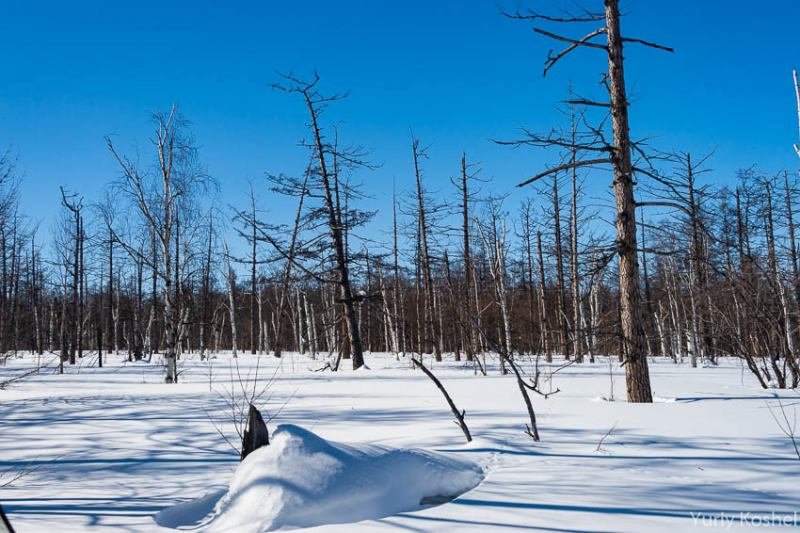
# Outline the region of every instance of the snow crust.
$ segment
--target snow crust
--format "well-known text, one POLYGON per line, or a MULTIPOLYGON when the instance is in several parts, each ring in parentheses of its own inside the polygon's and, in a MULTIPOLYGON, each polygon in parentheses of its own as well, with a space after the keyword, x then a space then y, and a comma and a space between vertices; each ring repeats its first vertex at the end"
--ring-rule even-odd
MULTIPOLYGON (((476 487, 484 478, 484 471, 476 464, 444 455, 411 448, 399 449, 373 445, 350 445, 327 441, 300 426, 280 425, 274 432, 271 444, 252 453, 239 465, 228 490, 216 504, 211 518, 203 530, 209 533, 258 533, 284 528, 300 528, 325 524, 355 522, 389 516, 405 511, 419 510, 429 503, 445 503, 476 487)), ((213 493, 209 496, 162 511, 157 518, 158 524, 171 528, 198 524, 207 513, 209 501, 222 495, 213 493)))

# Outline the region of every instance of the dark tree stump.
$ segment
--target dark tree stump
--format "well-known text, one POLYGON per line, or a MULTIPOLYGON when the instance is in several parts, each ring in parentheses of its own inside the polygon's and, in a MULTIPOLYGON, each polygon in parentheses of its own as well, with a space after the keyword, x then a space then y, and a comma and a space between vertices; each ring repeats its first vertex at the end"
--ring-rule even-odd
POLYGON ((250 403, 248 417, 248 427, 244 430, 242 438, 241 460, 244 460, 246 456, 260 447, 269 445, 269 436, 266 424, 259 410, 252 404, 250 403))

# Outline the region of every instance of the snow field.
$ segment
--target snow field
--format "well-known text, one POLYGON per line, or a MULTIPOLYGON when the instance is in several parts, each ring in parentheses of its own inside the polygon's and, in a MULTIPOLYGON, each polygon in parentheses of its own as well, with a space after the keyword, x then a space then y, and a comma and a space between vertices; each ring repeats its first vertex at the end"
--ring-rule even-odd
MULTIPOLYGON (((768 411, 778 395, 791 419, 800 397, 792 391, 761 391, 737 361, 725 361, 716 367, 692 369, 663 360, 650 363, 654 392, 660 402, 647 405, 625 403, 623 370, 601 358, 596 364, 571 365, 555 374, 551 385, 563 391, 548 398, 533 396, 542 442, 535 444, 523 433, 527 415, 512 377, 499 375, 496 361, 489 363, 489 377, 474 376, 472 368, 451 360, 431 366, 465 416, 475 440, 467 445, 439 391, 421 372, 387 354, 366 354, 369 371, 350 372, 346 360, 340 373, 315 372, 321 363, 293 353, 280 360, 240 353, 237 373, 229 354, 219 354, 208 363, 191 356, 182 358, 179 385, 165 385, 159 364, 125 363, 120 356, 109 356, 105 369, 76 365, 60 377, 50 369, 14 383, 0 393, 0 485, 15 471, 28 473, 0 491, 0 498, 18 532, 87 531, 163 532, 208 527, 213 531, 255 531, 254 520, 263 528, 312 526, 311 531, 654 531, 751 530, 775 513, 782 518, 800 510, 800 460, 768 411), (216 430, 235 440, 233 425, 226 421, 225 391, 238 387, 238 375, 253 376, 257 362, 261 383, 274 377, 266 410, 279 416, 269 424, 277 448, 258 453, 252 460, 274 470, 278 456, 290 461, 306 461, 318 453, 351 466, 359 457, 375 470, 365 480, 402 469, 409 476, 398 480, 397 492, 359 491, 376 496, 372 502, 354 502, 336 487, 361 487, 363 480, 332 476, 317 485, 300 471, 282 473, 320 492, 298 491, 297 505, 256 512, 257 506, 224 499, 230 485, 242 489, 249 474, 237 473, 238 457, 216 430), (431 458, 484 467, 487 476, 474 489, 441 506, 409 506, 412 480, 435 484, 424 463, 431 458), (422 450, 419 464, 388 468, 384 454, 411 449, 422 450), (166 510, 188 501, 190 509, 170 521, 166 510), (348 516, 359 505, 375 512, 348 516), (293 424, 304 429, 277 429, 279 424, 293 424), (312 508, 321 497, 327 507, 312 508), (216 516, 210 524, 201 519, 216 516)), ((0 367, 0 381, 31 368, 36 359, 25 354, 0 367)), ((269 489, 253 491, 253 498, 274 501, 269 489)), ((772 522, 771 529, 799 526, 800 522, 772 522)), ((413 487, 415 497, 429 489, 413 487)), ((324 471, 324 461, 312 471, 324 471)))

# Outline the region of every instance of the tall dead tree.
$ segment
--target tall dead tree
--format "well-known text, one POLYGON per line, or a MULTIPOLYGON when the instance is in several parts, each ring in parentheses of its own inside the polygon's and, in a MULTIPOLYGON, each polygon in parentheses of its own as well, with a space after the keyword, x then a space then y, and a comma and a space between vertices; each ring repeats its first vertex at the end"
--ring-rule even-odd
POLYGON ((436 361, 442 361, 441 348, 439 342, 439 331, 436 316, 433 282, 431 271, 431 257, 429 243, 429 236, 428 213, 429 207, 425 195, 425 190, 422 183, 422 176, 419 161, 421 157, 427 157, 425 153, 426 148, 420 148, 419 139, 415 138, 412 132, 412 150, 413 154, 416 189, 418 231, 420 242, 420 265, 422 272, 426 299, 426 314, 429 336, 429 342, 432 347, 434 355, 436 361))
POLYGON ((396 192, 393 183, 393 195, 392 193, 393 213, 393 292, 394 296, 393 306, 394 314, 396 318, 395 325, 396 326, 395 337, 398 341, 398 349, 402 349, 404 356, 406 352, 405 306, 403 304, 400 288, 400 278, 399 261, 398 238, 397 209, 397 205, 396 192))
POLYGON ((250 254, 248 258, 236 259, 239 263, 249 263, 250 270, 250 353, 255 355, 257 347, 257 332, 259 327, 257 285, 257 266, 259 262, 258 250, 259 236, 259 211, 258 198, 253 183, 248 180, 249 192, 248 198, 250 205, 249 211, 236 211, 233 220, 239 222, 242 227, 236 229, 239 236, 245 239, 250 246, 250 254))
POLYGON ((250 300, 251 304, 250 311, 250 343, 251 355, 255 355, 257 347, 256 333, 258 317, 257 308, 257 281, 256 277, 257 261, 257 227, 256 223, 257 217, 257 212, 256 197, 251 184, 251 196, 252 218, 251 222, 252 226, 252 232, 251 236, 252 240, 251 265, 251 285, 250 300))
MULTIPOLYGON (((480 167, 475 169, 480 163, 467 164, 466 153, 462 152, 460 180, 450 179, 456 187, 458 192, 461 213, 462 253, 464 276, 462 291, 462 296, 466 305, 473 300, 472 296, 473 274, 472 253, 470 249, 471 238, 470 233, 470 206, 477 192, 470 189, 469 183, 473 181, 484 182, 478 176, 481 171, 480 167)), ((473 361, 477 342, 473 328, 468 327, 468 322, 465 311, 461 310, 462 316, 459 323, 464 336, 464 342, 467 361, 473 361)))
POLYGON ((231 339, 232 353, 234 358, 238 357, 237 348, 237 342, 238 336, 236 316, 235 285, 235 276, 231 264, 231 258, 228 246, 226 241, 223 237, 223 245, 225 254, 226 266, 225 277, 228 295, 228 306, 231 325, 231 339))
POLYGON ((319 76, 315 72, 313 81, 305 82, 290 75, 284 75, 285 84, 273 84, 272 88, 300 96, 308 109, 310 121, 307 126, 313 137, 312 142, 308 145, 317 160, 316 176, 321 184, 328 227, 334 250, 339 296, 338 301, 343 307, 348 339, 351 350, 354 371, 364 365, 362 343, 355 308, 355 300, 351 286, 344 232, 333 195, 334 182, 339 183, 338 171, 329 172, 329 157, 336 155, 355 165, 363 166, 363 154, 358 152, 350 153, 343 153, 326 141, 323 127, 319 121, 328 104, 344 99, 346 95, 338 94, 328 97, 323 96, 315 87, 319 80, 319 76))
MULTIPOLYGON (((507 231, 501 202, 496 199, 490 199, 486 211, 488 222, 486 229, 480 220, 475 219, 477 228, 487 254, 489 272, 494 285, 495 301, 500 309, 503 326, 504 351, 509 357, 513 356, 510 308, 509 301, 507 273, 507 259, 508 247, 506 243, 507 231)), ((501 357, 501 370, 503 374, 507 373, 505 367, 505 360, 501 357)))
POLYGON ((561 36, 539 28, 533 28, 538 33, 568 44, 566 48, 557 54, 550 53, 545 63, 544 74, 571 51, 581 47, 598 49, 607 52, 608 71, 602 80, 608 92, 609 102, 594 102, 583 99, 573 102, 610 110, 613 139, 612 144, 606 143, 601 129, 593 129, 594 140, 571 142, 569 135, 541 136, 533 134, 527 139, 518 143, 539 146, 556 146, 576 150, 576 154, 591 153, 591 158, 577 157, 572 161, 551 168, 518 185, 523 186, 557 172, 578 167, 594 167, 609 164, 613 171, 613 181, 616 209, 616 247, 619 264, 619 299, 622 353, 624 360, 628 401, 634 403, 652 403, 652 395, 647 360, 638 259, 636 212, 636 201, 634 195, 634 172, 641 170, 633 166, 632 151, 637 148, 631 139, 628 118, 628 105, 624 73, 623 42, 636 43, 672 52, 672 49, 639 39, 623 37, 620 28, 620 14, 618 0, 605 0, 604 12, 583 11, 577 15, 567 14, 557 17, 546 16, 531 10, 505 15, 518 19, 568 24, 602 22, 602 26, 578 39, 561 36), (605 35, 605 44, 593 41, 594 37, 605 35))
POLYGON ((553 205, 552 209, 554 254, 556 265, 557 299, 557 314, 560 327, 559 333, 561 354, 567 359, 570 357, 568 348, 569 330, 569 326, 567 322, 566 295, 565 295, 563 238, 561 222, 561 202, 559 198, 559 184, 558 173, 553 173, 552 177, 553 179, 551 197, 553 205))
MULTIPOLYGON (((579 215, 578 200, 580 187, 577 167, 573 166, 570 170, 571 176, 570 232, 570 274, 573 312, 572 335, 572 351, 575 362, 583 362, 582 344, 583 340, 583 332, 582 325, 583 317, 580 293, 581 289, 579 263, 579 241, 578 237, 579 229, 579 215)), ((577 121, 583 117, 576 110, 575 105, 569 104, 570 122, 570 139, 572 144, 576 143, 577 129, 577 121)), ((573 165, 576 161, 577 149, 570 148, 570 161, 573 165)), ((572 92, 570 87, 570 97, 572 97, 572 92)))
POLYGON ((82 267, 81 263, 82 251, 82 219, 83 199, 78 197, 78 193, 67 194, 62 186, 62 205, 68 209, 72 214, 74 222, 74 258, 72 264, 72 277, 73 281, 71 293, 71 308, 72 326, 69 332, 70 339, 69 354, 69 364, 76 364, 76 349, 82 357, 82 288, 82 267))
POLYGON ((117 346, 117 331, 115 324, 117 321, 117 311, 114 306, 114 243, 113 232, 109 230, 107 243, 108 245, 108 263, 107 298, 106 311, 113 318, 106 321, 107 327, 107 332, 105 337, 109 347, 107 351, 109 351, 117 346))
POLYGON ((200 352, 200 359, 204 360, 210 335, 210 329, 211 288, 212 278, 211 274, 212 256, 212 248, 214 240, 214 211, 210 210, 208 217, 208 237, 207 248, 205 252, 205 260, 203 261, 201 277, 201 294, 202 302, 199 332, 199 340, 198 345, 200 352))

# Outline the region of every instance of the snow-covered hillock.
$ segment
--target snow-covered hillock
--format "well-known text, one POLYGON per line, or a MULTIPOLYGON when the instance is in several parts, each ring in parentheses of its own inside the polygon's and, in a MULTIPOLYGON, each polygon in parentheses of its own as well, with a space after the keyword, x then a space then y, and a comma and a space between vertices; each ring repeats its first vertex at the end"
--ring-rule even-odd
POLYGON ((448 501, 474 488, 483 480, 484 471, 477 465, 447 456, 416 449, 400 449, 371 445, 348 445, 327 441, 309 431, 293 425, 280 425, 274 433, 271 444, 252 453, 239 465, 227 493, 221 493, 163 510, 157 519, 160 525, 171 527, 206 524, 203 530, 209 533, 258 533, 284 528, 310 527, 323 524, 355 522, 384 517, 448 501), (221 496, 211 512, 210 503, 221 496))

